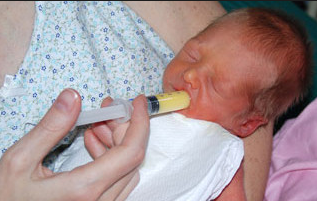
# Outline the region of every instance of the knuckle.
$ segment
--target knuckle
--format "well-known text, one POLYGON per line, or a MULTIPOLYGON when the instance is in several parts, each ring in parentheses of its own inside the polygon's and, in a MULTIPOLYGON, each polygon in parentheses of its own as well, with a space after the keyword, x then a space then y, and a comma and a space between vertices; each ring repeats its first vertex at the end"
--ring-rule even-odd
POLYGON ((132 156, 134 164, 139 165, 142 163, 145 157, 145 149, 139 146, 137 147, 135 147, 133 151, 133 158, 132 156))
POLYGON ((52 132, 56 132, 60 130, 60 127, 57 125, 52 124, 52 122, 45 118, 41 120, 37 126, 41 131, 52 132))

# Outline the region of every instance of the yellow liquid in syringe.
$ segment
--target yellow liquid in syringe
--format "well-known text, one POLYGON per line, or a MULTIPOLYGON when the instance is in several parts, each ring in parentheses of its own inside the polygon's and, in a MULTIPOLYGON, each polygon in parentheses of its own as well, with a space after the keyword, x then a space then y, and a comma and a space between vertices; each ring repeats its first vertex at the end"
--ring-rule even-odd
POLYGON ((145 97, 147 98, 148 106, 148 112, 150 116, 152 115, 170 112, 179 110, 187 108, 190 104, 190 96, 184 91, 176 91, 174 92, 166 93, 145 97))

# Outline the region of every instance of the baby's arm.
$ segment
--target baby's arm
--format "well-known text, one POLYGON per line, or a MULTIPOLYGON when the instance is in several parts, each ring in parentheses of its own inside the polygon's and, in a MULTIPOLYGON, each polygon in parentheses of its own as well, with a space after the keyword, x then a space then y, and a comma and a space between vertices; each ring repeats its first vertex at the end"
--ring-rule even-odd
POLYGON ((243 185, 243 168, 241 164, 238 170, 232 180, 219 196, 214 200, 219 201, 233 201, 231 200, 240 201, 245 201, 246 199, 245 193, 243 185))

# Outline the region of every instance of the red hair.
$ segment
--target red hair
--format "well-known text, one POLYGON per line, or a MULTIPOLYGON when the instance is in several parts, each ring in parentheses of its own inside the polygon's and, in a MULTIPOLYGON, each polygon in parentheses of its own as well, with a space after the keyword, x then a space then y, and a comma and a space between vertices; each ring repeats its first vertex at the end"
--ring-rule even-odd
POLYGON ((247 8, 237 10, 229 13, 215 22, 216 26, 221 26, 221 21, 228 20, 233 20, 237 25, 241 27, 241 44, 256 54, 256 58, 260 58, 260 65, 264 68, 269 66, 273 66, 273 70, 277 75, 269 85, 262 86, 255 82, 249 83, 249 89, 253 89, 249 92, 250 106, 248 113, 252 112, 259 114, 268 119, 276 118, 288 109, 287 108, 301 99, 305 95, 309 88, 312 77, 312 63, 311 59, 312 51, 305 29, 297 22, 281 12, 269 9, 261 8, 247 8))

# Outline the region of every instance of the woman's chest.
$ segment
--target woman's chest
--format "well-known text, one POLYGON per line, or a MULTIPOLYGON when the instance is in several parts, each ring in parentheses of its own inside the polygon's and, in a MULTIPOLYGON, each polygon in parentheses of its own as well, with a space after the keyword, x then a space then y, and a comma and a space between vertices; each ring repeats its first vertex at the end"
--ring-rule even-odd
POLYGON ((34 18, 35 16, 34 2, 4 2, 0 4, 0 45, 1 43, 0 50, 0 86, 2 86, 5 75, 8 74, 12 75, 16 73, 23 60, 26 53, 28 49, 33 29, 34 18))

